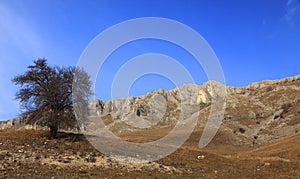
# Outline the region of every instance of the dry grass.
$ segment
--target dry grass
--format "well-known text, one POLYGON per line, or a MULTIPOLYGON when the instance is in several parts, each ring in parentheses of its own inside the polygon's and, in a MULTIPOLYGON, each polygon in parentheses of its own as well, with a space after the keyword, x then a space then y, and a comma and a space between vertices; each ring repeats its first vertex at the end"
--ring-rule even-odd
MULTIPOLYGON (((202 149, 198 149, 198 141, 203 129, 195 129, 189 140, 174 153, 156 162, 164 165, 174 167, 183 172, 180 173, 169 173, 158 170, 146 168, 142 170, 129 170, 125 168, 115 168, 114 166, 106 168, 100 166, 90 167, 73 166, 59 167, 53 165, 42 164, 37 160, 29 163, 13 164, 9 167, 1 171, 0 178, 67 178, 165 178, 296 178, 300 176, 300 134, 295 135, 281 140, 275 143, 256 148, 236 146, 225 144, 226 136, 220 132, 206 148, 202 149), (201 155, 205 156, 204 159, 197 159, 201 155)), ((72 155, 94 153, 96 155, 102 155, 89 144, 82 135, 59 133, 59 138, 55 140, 47 140, 47 131, 37 130, 9 130, 0 132, 0 147, 1 151, 17 152, 21 147, 35 152, 39 152, 41 155, 74 154, 72 155)), ((171 129, 171 128, 156 128, 149 130, 122 134, 121 136, 129 141, 142 142, 154 140, 165 135, 167 131, 171 129)))

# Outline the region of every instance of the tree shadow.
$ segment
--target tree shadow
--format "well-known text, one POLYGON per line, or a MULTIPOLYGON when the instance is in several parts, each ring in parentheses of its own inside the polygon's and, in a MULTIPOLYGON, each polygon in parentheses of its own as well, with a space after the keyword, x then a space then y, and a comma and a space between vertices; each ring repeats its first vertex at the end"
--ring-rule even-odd
POLYGON ((86 136, 83 134, 74 133, 70 132, 65 132, 59 131, 57 134, 57 135, 55 139, 59 139, 57 140, 63 139, 73 142, 78 142, 89 141, 85 138, 88 137, 95 137, 97 136, 90 135, 86 136))

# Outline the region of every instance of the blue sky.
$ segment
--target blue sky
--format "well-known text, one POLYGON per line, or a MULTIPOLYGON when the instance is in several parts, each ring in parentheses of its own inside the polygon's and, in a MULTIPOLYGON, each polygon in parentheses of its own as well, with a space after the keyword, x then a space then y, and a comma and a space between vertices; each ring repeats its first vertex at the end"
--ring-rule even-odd
MULTIPOLYGON (((160 17, 173 19, 189 26, 195 30, 205 38, 215 52, 222 66, 227 85, 238 86, 244 86, 252 82, 267 79, 277 79, 300 74, 300 0, 245 0, 241 1, 233 0, 164 0, 139 0, 127 1, 105 0, 91 1, 79 0, 75 1, 71 0, 0 0, 0 94, 0 120, 9 119, 16 116, 20 113, 18 104, 13 98, 18 88, 11 83, 13 76, 23 73, 31 62, 40 57, 44 57, 48 59, 49 64, 75 66, 81 54, 86 47, 99 33, 113 25, 129 19, 143 17, 160 17)), ((196 83, 200 84, 207 80, 204 72, 197 65, 190 54, 172 44, 168 44, 150 39, 131 43, 121 48, 110 56, 110 59, 106 61, 100 74, 102 81, 98 80, 96 84, 96 97, 103 99, 110 99, 110 84, 119 67, 131 58, 140 54, 152 52, 166 54, 175 58, 189 70, 195 79, 196 83)), ((148 75, 137 80, 130 89, 130 95, 140 95, 160 87, 170 89, 174 87, 173 82, 159 75, 148 75)))

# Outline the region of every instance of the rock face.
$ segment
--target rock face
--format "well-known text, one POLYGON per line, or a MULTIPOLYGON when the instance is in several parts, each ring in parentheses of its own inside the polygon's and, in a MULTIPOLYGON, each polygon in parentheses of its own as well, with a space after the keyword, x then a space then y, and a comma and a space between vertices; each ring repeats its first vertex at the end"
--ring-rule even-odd
POLYGON ((26 123, 28 119, 28 117, 24 116, 19 116, 19 117, 6 121, 1 121, 0 124, 0 130, 11 129, 9 128, 26 129, 42 129, 40 128, 46 129, 46 127, 44 127, 38 124, 34 124, 32 125, 26 124, 26 123))
POLYGON ((176 124, 179 118, 187 118, 199 111, 202 108, 207 107, 211 104, 212 96, 224 96, 226 92, 226 88, 221 84, 213 81, 209 81, 201 86, 198 86, 193 84, 189 84, 181 86, 169 91, 162 89, 148 93, 144 96, 124 98, 122 99, 115 99, 107 101, 96 100, 92 101, 89 107, 90 109, 90 115, 99 116, 104 120, 109 116, 113 122, 107 125, 113 132, 117 133, 121 132, 147 128, 154 126, 159 127, 167 125, 172 125, 176 124), (223 87, 223 93, 219 90, 223 87), (123 125, 127 127, 119 127, 123 125))
POLYGON ((5 121, 0 123, 0 129, 2 130, 14 127, 14 126, 16 127, 20 127, 25 125, 25 118, 22 116, 15 118, 11 120, 5 121))
MULTIPOLYGON (((219 131, 228 137, 231 144, 242 145, 242 144, 251 145, 257 145, 264 144, 295 133, 300 130, 300 75, 279 80, 271 80, 253 83, 245 87, 240 88, 226 87, 225 90, 227 94, 225 114, 219 131)), ((115 133, 144 129, 144 128, 159 127, 171 125, 175 125, 178 121, 180 117, 187 118, 193 115, 198 117, 198 127, 205 127, 210 111, 212 100, 218 96, 223 96, 224 85, 213 81, 209 81, 200 86, 189 84, 181 86, 169 91, 161 89, 148 93, 144 96, 124 98, 125 99, 115 99, 108 101, 102 101, 98 100, 91 102, 97 104, 90 106, 92 111, 105 121, 110 117, 110 122, 106 124, 109 129, 115 133)))
MULTIPOLYGON (((230 87, 226 87, 219 83, 214 81, 209 81, 200 86, 192 84, 184 85, 168 91, 161 88, 157 91, 150 92, 143 96, 109 100, 107 101, 95 100, 90 103, 89 107, 91 116, 95 116, 101 118, 109 129, 115 133, 118 133, 154 127, 174 126, 180 118, 198 117, 198 127, 203 127, 207 124, 207 119, 210 113, 212 102, 218 98, 223 99, 226 95, 226 108, 221 127, 219 130, 222 134, 228 136, 230 143, 238 145, 258 145, 267 143, 275 140, 279 138, 293 134, 300 130, 300 75, 279 80, 272 80, 253 83, 245 87, 240 88, 230 87)), ((21 117, 15 119, 0 123, 0 129, 5 129, 14 126, 21 126, 25 123, 23 118, 21 117)))

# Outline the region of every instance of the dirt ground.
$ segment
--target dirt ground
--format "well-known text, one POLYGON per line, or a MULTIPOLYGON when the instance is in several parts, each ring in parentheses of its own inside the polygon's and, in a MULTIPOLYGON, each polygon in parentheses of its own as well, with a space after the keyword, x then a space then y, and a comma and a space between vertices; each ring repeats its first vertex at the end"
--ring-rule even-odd
MULTIPOLYGON (((218 133, 214 139, 208 146, 203 149, 198 148, 198 142, 201 135, 201 129, 195 129, 188 141, 175 152, 164 158, 154 162, 150 162, 142 164, 132 163, 128 163, 116 160, 102 154, 89 144, 83 135, 60 133, 57 139, 48 140, 48 132, 41 130, 11 130, 0 131, 0 178, 223 178, 300 178, 300 133, 296 134, 273 143, 262 146, 235 146, 226 144, 226 136, 218 133)), ((142 142, 158 138, 164 135, 168 129, 160 128, 152 130, 122 134, 121 137, 129 141, 142 142)))

